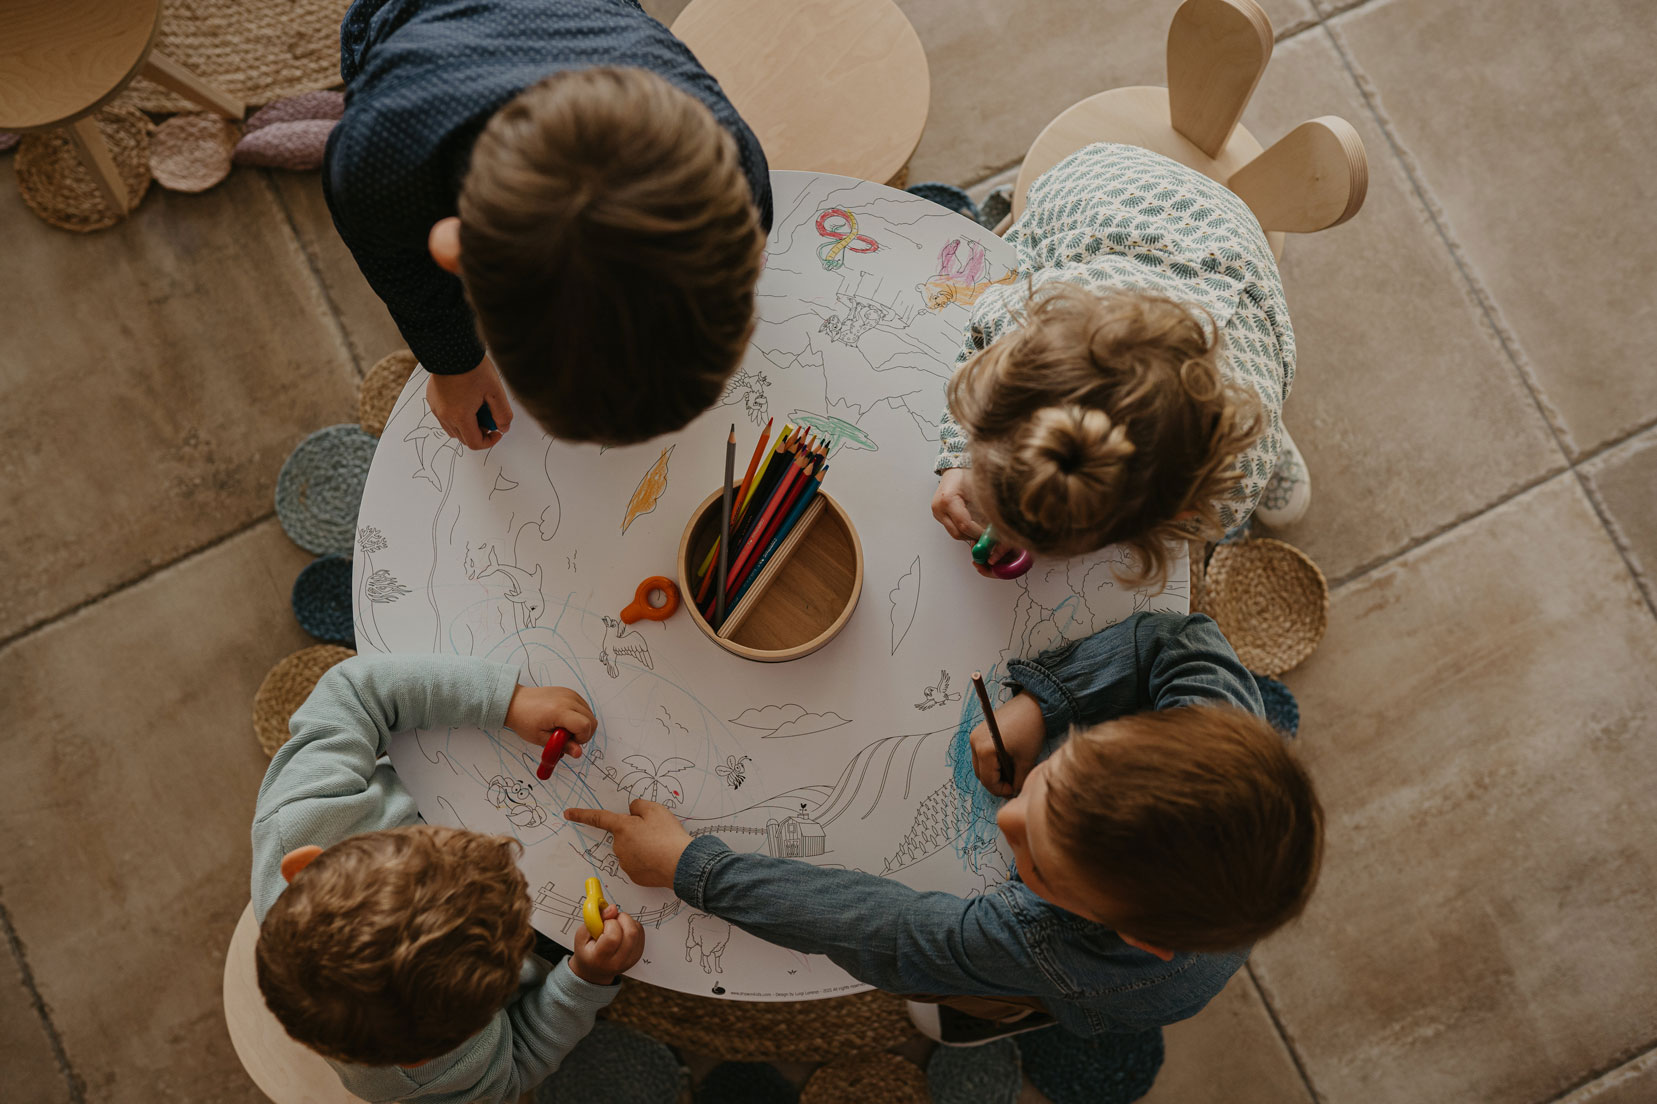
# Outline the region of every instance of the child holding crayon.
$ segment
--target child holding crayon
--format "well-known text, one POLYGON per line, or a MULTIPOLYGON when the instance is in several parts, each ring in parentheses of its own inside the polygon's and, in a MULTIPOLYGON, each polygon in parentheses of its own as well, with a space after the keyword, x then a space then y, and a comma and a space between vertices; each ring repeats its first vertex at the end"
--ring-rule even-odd
POLYGON ((382 655, 353 657, 329 670, 290 722, 291 738, 276 752, 261 788, 253 828, 252 898, 260 929, 256 952, 258 983, 269 1008, 292 1037, 329 1060, 346 1089, 365 1100, 461 1104, 507 1104, 552 1073, 618 992, 613 981, 642 955, 644 935, 636 920, 612 907, 603 910, 601 936, 576 926, 573 953, 554 967, 530 952, 535 942, 527 884, 515 861, 520 847, 515 839, 425 824, 392 767, 380 761, 391 731, 464 725, 512 729, 536 747, 561 728, 573 735, 565 753, 578 758, 597 725, 588 704, 570 689, 518 686, 516 668, 467 657, 382 655))
POLYGON ((943 418, 934 515, 954 538, 973 542, 989 522, 1002 542, 1046 554, 1069 557, 1121 542, 1134 552, 1141 569, 1131 581, 1158 584, 1165 578, 1172 543, 1196 536, 1216 537, 1256 514, 1273 526, 1290 524, 1306 511, 1310 479, 1280 416, 1294 376, 1295 344, 1279 275, 1264 233, 1243 200, 1203 174, 1143 148, 1105 143, 1081 149, 1042 175, 1029 190, 1027 207, 1007 235, 1029 280, 990 288, 976 301, 943 418))
POLYGON ((996 749, 983 723, 970 734, 975 770, 988 790, 1010 798, 996 818, 1017 869, 1007 882, 971 898, 917 890, 868 873, 731 850, 713 834, 692 839, 667 808, 635 800, 630 814, 567 808, 566 818, 613 834, 615 855, 637 885, 670 886, 687 903, 792 951, 824 954, 861 981, 917 999, 910 1012, 922 1029, 946 1044, 971 1045, 1054 1022, 1079 1035, 1147 1030, 1198 1013, 1244 963, 1250 945, 1300 914, 1313 890, 1322 854, 1322 813, 1308 776, 1264 719, 1256 685, 1213 622, 1202 615, 1140 614, 1089 638, 1010 666, 1009 680, 1019 693, 995 712, 1014 777, 1001 783, 996 749))
POLYGON ((559 437, 618 445, 678 429, 716 401, 744 352, 771 208, 768 166, 758 142, 714 80, 687 49, 633 0, 354 0, 340 30, 347 107, 327 146, 323 182, 334 224, 430 378, 426 398, 441 427, 473 449, 487 447, 510 427, 512 414, 501 376, 537 422, 559 437), (487 404, 494 423, 478 419, 487 404))

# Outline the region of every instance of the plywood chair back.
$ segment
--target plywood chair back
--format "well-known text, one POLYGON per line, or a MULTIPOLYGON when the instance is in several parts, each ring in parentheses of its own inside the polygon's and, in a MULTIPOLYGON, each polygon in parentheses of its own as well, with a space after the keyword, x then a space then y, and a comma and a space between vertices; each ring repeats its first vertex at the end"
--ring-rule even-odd
POLYGON ((1254 0, 1185 0, 1172 19, 1167 46, 1168 87, 1132 86, 1099 93, 1072 106, 1047 125, 1028 150, 1015 186, 1011 214, 1000 231, 1023 211, 1029 188, 1037 177, 1075 151, 1100 141, 1116 142, 1150 149, 1227 185, 1243 199, 1261 222, 1275 256, 1281 256, 1284 232, 1308 233, 1345 222, 1361 207, 1367 186, 1367 164, 1361 140, 1349 123, 1331 115, 1303 124, 1267 151, 1239 121, 1271 57, 1273 37, 1268 17, 1254 0))
POLYGON ((292 1039, 269 1010, 257 985, 255 958, 258 929, 251 901, 241 916, 227 951, 223 988, 226 1025, 238 1058, 257 1087, 276 1104, 360 1104, 361 1099, 346 1091, 334 1071, 322 1057, 292 1039))

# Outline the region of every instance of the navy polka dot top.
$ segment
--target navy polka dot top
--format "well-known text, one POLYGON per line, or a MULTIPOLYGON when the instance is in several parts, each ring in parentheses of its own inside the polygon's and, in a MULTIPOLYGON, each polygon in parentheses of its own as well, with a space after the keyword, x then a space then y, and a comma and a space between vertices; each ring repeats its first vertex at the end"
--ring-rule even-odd
POLYGON ((346 110, 328 143, 322 181, 335 226, 423 366, 439 375, 465 372, 479 365, 485 353, 459 279, 439 268, 428 254, 427 239, 432 223, 456 213, 457 198, 475 139, 495 111, 523 90, 556 71, 606 64, 651 70, 707 105, 736 140, 764 229, 771 227, 772 205, 767 164, 759 143, 720 88, 684 44, 631 0, 354 0, 341 27, 341 72, 346 85, 346 110))

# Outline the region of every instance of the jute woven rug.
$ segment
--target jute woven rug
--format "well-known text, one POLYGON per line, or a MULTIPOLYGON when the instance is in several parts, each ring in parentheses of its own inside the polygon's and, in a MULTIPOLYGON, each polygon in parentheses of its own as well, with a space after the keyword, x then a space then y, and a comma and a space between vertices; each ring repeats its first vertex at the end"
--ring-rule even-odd
MULTIPOLYGON (((164 0, 156 48, 200 76, 254 105, 339 84, 339 25, 351 0, 164 0)), ((115 102, 159 113, 200 111, 199 107, 141 77, 134 80, 115 102)))

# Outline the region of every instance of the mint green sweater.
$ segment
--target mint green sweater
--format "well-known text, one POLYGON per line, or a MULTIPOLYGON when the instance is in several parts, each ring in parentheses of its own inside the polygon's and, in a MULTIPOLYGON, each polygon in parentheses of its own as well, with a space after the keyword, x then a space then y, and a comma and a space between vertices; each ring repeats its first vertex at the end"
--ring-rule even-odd
MULTIPOLYGON (((252 900, 260 922, 286 887, 279 866, 285 852, 309 844, 327 847, 352 835, 421 822, 417 805, 388 762, 380 761, 392 731, 458 726, 500 729, 517 682, 517 668, 467 657, 382 655, 353 657, 328 671, 290 722, 291 738, 275 755, 260 790, 253 827, 252 900)), ((533 955, 524 963, 520 993, 484 1030, 454 1050, 413 1069, 332 1063, 346 1089, 367 1102, 420 1101, 436 1104, 507 1104, 542 1081, 592 1028, 597 1012, 610 1003, 618 989, 582 981, 564 963, 552 969, 533 955)))

